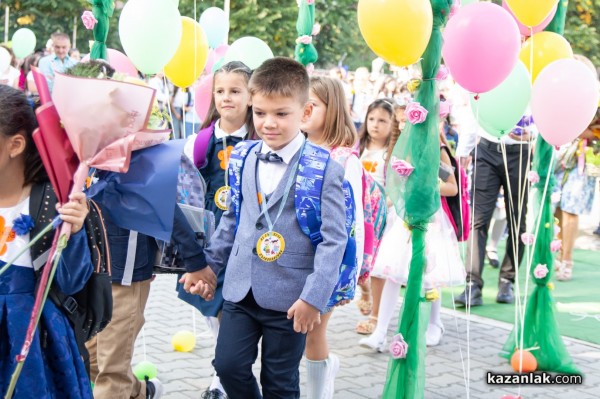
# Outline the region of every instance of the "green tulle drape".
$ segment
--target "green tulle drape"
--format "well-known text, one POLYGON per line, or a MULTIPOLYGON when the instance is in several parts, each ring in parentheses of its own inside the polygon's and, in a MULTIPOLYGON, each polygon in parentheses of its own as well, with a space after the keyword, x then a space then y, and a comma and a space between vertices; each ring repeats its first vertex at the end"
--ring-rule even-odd
MULTIPOLYGON (((315 20, 315 3, 310 4, 305 0, 301 0, 296 26, 298 37, 307 36, 311 37, 312 32, 315 20)), ((318 54, 316 49, 312 42, 307 44, 299 42, 297 42, 295 49, 295 59, 299 62, 306 66, 317 61, 318 57, 318 54)))
MULTIPOLYGON (((540 180, 533 188, 533 213, 540 218, 538 231, 531 266, 531 279, 535 285, 533 292, 528 299, 525 314, 524 325, 521 337, 520 322, 513 330, 503 348, 503 356, 510 359, 516 348, 521 346, 521 339, 523 349, 536 348, 530 351, 538 361, 538 370, 575 374, 580 374, 570 357, 560 334, 555 316, 555 304, 551 294, 551 287, 549 283, 553 274, 554 257, 550 249, 550 244, 554 236, 554 219, 550 197, 555 184, 553 162, 553 147, 539 135, 536 145, 532 169, 538 173, 540 180), (533 272, 537 264, 546 265, 549 272, 545 277, 540 279, 536 278, 533 272), (543 194, 547 179, 549 179, 546 190, 546 195, 543 194)), ((557 11, 553 20, 545 30, 563 34, 568 0, 559 0, 557 11)))
POLYGON ((108 35, 110 24, 110 18, 113 14, 114 8, 114 0, 88 0, 92 6, 92 11, 98 22, 93 29, 94 42, 90 54, 90 59, 101 59, 108 60, 106 41, 108 35))
MULTIPOLYGON (((386 191, 400 217, 405 221, 412 231, 412 256, 407 287, 398 330, 408 345, 407 358, 390 360, 383 397, 387 399, 412 399, 424 397, 425 375, 424 369, 425 351, 425 331, 429 314, 430 304, 424 300, 422 285, 423 275, 426 266, 425 245, 426 230, 430 219, 440 207, 440 199, 438 183, 438 171, 440 160, 440 145, 438 129, 439 113, 439 98, 435 79, 441 60, 442 35, 441 29, 445 25, 453 0, 431 0, 433 15, 433 29, 431 37, 421 62, 423 79, 416 94, 415 101, 428 110, 427 119, 422 123, 413 125, 407 122, 401 135, 393 150, 392 157, 408 161, 415 169, 408 178, 402 178, 388 165, 386 191)), ((401 40, 410 40, 410 38, 397 38, 401 40)))

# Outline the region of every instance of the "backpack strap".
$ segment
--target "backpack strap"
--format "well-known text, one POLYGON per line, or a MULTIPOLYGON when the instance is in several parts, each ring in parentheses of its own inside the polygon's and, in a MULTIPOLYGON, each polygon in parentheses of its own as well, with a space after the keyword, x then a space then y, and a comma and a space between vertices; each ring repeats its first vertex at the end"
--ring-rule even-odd
POLYGON ((235 215, 236 224, 235 225, 235 232, 237 232, 240 217, 242 198, 242 174, 245 161, 251 149, 261 142, 258 140, 245 140, 247 141, 242 141, 235 146, 230 155, 228 171, 230 190, 230 196, 235 215))
POLYGON ((213 121, 207 128, 201 129, 197 135, 196 139, 194 143, 194 150, 193 155, 194 159, 194 163, 198 169, 205 167, 207 164, 207 151, 209 143, 214 131, 216 121, 213 121))
MULTIPOLYGON (((29 211, 30 215, 35 222, 34 226, 30 233, 31 238, 35 236, 45 228, 52 221, 56 214, 55 208, 57 200, 50 182, 36 184, 32 186, 30 197, 29 211)), ((32 246, 31 251, 31 255, 33 262, 34 270, 39 270, 47 261, 55 232, 55 230, 51 230, 32 246)))

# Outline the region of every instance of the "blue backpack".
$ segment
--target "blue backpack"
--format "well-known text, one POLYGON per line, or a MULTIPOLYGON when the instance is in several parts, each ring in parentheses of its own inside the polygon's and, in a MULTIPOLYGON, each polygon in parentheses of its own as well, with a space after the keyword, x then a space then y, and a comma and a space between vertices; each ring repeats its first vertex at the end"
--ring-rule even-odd
MULTIPOLYGON (((323 178, 330 155, 328 151, 307 141, 301 157, 295 184, 295 204, 297 220, 301 229, 309 238, 315 249, 323 240, 320 230, 321 224, 321 208, 320 204, 323 178)), ((343 187, 345 199, 346 218, 345 222, 348 238, 342 262, 340 266, 338 282, 327 305, 327 311, 342 301, 354 299, 357 269, 355 231, 355 209, 353 193, 350 185, 344 180, 343 187)), ((229 177, 231 202, 234 209, 236 221, 236 232, 239 222, 242 199, 242 171, 245 160, 251 149, 261 142, 259 141, 241 141, 231 152, 228 171, 229 177)))

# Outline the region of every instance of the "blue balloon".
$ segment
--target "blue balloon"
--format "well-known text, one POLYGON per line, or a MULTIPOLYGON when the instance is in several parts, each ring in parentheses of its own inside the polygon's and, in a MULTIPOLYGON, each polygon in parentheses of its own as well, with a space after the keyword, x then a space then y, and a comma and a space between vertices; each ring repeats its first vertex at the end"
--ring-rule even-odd
POLYGON ((200 25, 203 29, 207 37, 210 48, 216 48, 224 42, 229 30, 229 21, 227 15, 222 9, 215 7, 210 7, 204 11, 200 17, 199 22, 200 25))

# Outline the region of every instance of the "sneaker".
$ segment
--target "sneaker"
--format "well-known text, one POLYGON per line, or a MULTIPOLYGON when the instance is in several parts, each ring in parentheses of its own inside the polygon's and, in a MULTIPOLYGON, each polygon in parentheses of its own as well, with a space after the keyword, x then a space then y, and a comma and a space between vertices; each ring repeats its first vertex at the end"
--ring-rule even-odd
POLYGON ((374 350, 378 352, 382 353, 386 351, 386 336, 380 337, 376 336, 375 334, 371 334, 370 336, 363 338, 359 341, 359 345, 362 347, 374 350))
POLYGON ((486 256, 491 267, 496 268, 500 267, 499 266, 499 259, 496 251, 488 250, 490 251, 486 251, 486 256))
POLYGON ((161 398, 164 392, 164 388, 161 382, 156 378, 152 378, 154 379, 146 380, 146 398, 149 399, 157 399, 161 398))
POLYGON ((454 303, 458 305, 467 306, 479 306, 483 305, 482 295, 481 288, 472 282, 468 282, 467 286, 463 292, 459 296, 455 298, 454 303))
POLYGON ((426 333, 426 347, 438 346, 445 331, 444 325, 440 323, 429 323, 426 333))
POLYGON ((218 389, 208 389, 202 393, 201 399, 227 399, 227 395, 223 392, 218 389))
POLYGON ((498 292, 496 302, 510 304, 514 302, 513 283, 507 279, 501 278, 499 284, 498 292))
POLYGON ((340 362, 338 357, 334 354, 330 354, 327 363, 327 380, 324 392, 323 393, 323 399, 332 399, 334 392, 334 387, 335 379, 340 367, 340 362))

